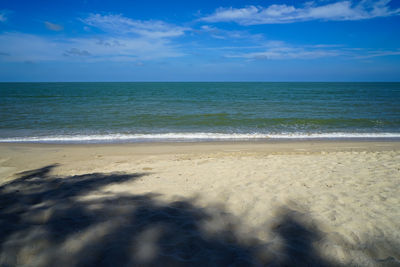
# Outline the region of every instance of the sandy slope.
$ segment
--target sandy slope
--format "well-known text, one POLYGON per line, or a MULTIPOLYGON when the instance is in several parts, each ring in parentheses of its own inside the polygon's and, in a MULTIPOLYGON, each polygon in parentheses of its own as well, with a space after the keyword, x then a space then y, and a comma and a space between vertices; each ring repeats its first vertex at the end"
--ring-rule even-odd
POLYGON ((0 149, 0 174, 2 178, 0 220, 2 229, 9 229, 0 236, 1 247, 0 264, 52 265, 57 257, 57 265, 82 264, 105 264, 109 261, 124 264, 157 264, 186 265, 215 263, 223 265, 234 263, 249 265, 254 264, 400 266, 400 142, 290 142, 285 143, 239 143, 103 145, 79 146, 1 144, 0 149), (78 221, 71 224, 71 216, 78 221), (59 165, 44 168, 55 163, 59 165))

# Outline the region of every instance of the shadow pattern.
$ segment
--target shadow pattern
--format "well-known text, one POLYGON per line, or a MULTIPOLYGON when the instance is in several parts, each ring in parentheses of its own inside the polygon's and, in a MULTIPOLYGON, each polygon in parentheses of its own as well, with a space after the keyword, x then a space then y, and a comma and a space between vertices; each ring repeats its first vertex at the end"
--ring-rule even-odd
POLYGON ((146 176, 146 173, 126 174, 113 173, 109 174, 97 173, 66 177, 56 177, 51 175, 51 170, 58 165, 50 165, 39 169, 21 173, 20 177, 0 187, 0 266, 339 266, 339 264, 323 258, 313 249, 313 243, 321 238, 321 233, 315 228, 305 224, 296 212, 283 209, 271 230, 281 241, 280 250, 272 253, 268 243, 264 243, 255 238, 244 239, 236 234, 234 225, 239 221, 223 210, 218 211, 227 225, 224 229, 208 233, 204 230, 204 223, 210 220, 214 215, 203 208, 196 207, 190 199, 168 203, 158 202, 156 194, 129 195, 112 195, 86 199, 79 199, 100 190, 105 186, 117 183, 131 182, 146 176))

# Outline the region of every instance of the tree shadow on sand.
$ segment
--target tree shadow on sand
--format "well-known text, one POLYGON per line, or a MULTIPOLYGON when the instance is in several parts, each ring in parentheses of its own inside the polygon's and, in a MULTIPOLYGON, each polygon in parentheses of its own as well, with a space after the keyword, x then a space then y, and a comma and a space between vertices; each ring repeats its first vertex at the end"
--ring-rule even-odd
POLYGON ((320 256, 312 245, 322 237, 317 227, 306 225, 296 212, 286 209, 282 209, 271 232, 279 238, 281 245, 278 251, 270 248, 270 244, 261 242, 255 237, 244 238, 238 235, 234 225, 240 221, 221 209, 213 213, 203 208, 196 207, 190 199, 169 203, 159 201, 156 194, 128 195, 111 195, 85 199, 80 198, 100 191, 103 187, 117 183, 131 182, 146 176, 146 173, 126 174, 107 174, 97 173, 66 177, 56 177, 51 175, 51 170, 58 165, 52 165, 24 173, 20 177, 0 187, 0 266, 155 266, 337 266, 340 265, 320 256), (221 229, 211 232, 205 231, 204 224, 210 221, 217 214, 226 225, 221 229))

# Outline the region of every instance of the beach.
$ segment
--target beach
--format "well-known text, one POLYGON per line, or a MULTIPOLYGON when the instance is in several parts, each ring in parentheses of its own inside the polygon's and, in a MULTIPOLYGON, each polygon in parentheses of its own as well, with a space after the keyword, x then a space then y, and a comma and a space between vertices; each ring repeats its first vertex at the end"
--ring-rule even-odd
POLYGON ((287 265, 308 266, 400 266, 400 142, 396 141, 297 140, 292 141, 244 142, 228 142, 105 144, 40 144, 0 143, 0 211, 1 243, 0 266, 22 265, 33 266, 110 265, 237 265, 256 266, 260 265, 283 266, 287 265))
POLYGON ((400 0, 200 1, 48 1, 4 0, 0 6, 0 267, 197 267, 332 267, 373 267, 400 266, 400 0))

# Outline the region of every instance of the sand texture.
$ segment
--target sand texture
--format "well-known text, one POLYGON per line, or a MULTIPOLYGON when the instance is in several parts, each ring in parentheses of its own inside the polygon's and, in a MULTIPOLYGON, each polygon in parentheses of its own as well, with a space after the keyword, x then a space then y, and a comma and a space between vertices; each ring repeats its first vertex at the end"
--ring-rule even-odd
POLYGON ((231 143, 177 144, 59 145, 0 144, 0 266, 268 266, 400 266, 400 142, 288 142, 284 143, 231 143))

